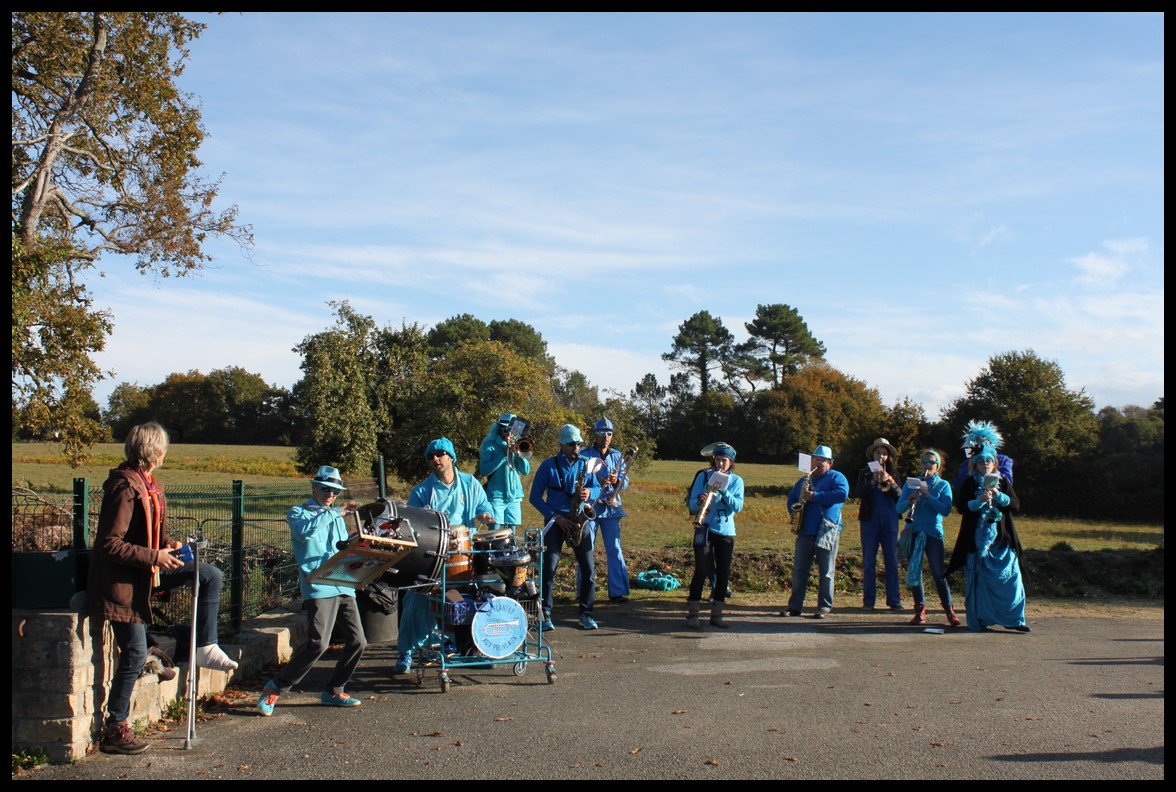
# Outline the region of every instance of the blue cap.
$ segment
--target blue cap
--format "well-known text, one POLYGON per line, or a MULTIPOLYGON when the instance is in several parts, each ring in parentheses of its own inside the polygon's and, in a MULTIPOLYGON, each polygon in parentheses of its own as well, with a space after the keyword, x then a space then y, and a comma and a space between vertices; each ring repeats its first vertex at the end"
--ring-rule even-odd
POLYGON ((455 449, 451 441, 447 438, 442 437, 434 440, 429 443, 426 449, 425 456, 426 461, 436 452, 440 451, 450 456, 456 465, 457 458, 455 449))
POLYGON ((831 448, 825 445, 819 445, 814 450, 810 456, 823 458, 832 461, 833 455, 831 448))
POLYGON ((713 448, 712 455, 724 457, 734 461, 736 457, 736 450, 728 444, 724 443, 720 443, 713 448))
POLYGON ((594 431, 600 432, 601 431, 614 431, 614 424, 607 418, 601 418, 594 424, 594 431))
POLYGON ((320 486, 327 487, 341 491, 346 488, 342 481, 340 472, 335 467, 327 466, 321 466, 311 481, 320 486))
POLYGON ((578 443, 582 443, 583 440, 579 430, 574 424, 564 424, 561 428, 559 436, 559 444, 578 443))
POLYGON ((498 420, 498 425, 504 427, 509 427, 511 423, 516 416, 513 414, 508 412, 502 414, 498 420))

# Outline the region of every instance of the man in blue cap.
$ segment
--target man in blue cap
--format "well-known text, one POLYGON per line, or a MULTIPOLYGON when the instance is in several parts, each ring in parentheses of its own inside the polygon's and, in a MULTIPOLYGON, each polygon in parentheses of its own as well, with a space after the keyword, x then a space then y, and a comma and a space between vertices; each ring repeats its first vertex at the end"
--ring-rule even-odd
POLYGON ((517 416, 509 412, 501 415, 489 429, 481 443, 478 470, 478 476, 486 478, 485 490, 491 504, 495 521, 502 527, 515 528, 522 524, 521 504, 524 496, 522 477, 531 474, 530 460, 532 451, 518 449, 518 438, 511 436, 510 427, 517 416))
POLYGON ((820 619, 829 614, 833 606, 834 572, 842 525, 841 512, 849 493, 849 482, 843 474, 833 469, 833 452, 827 445, 819 445, 811 454, 810 474, 796 482, 788 497, 789 512, 798 504, 804 504, 803 518, 796 538, 793 563, 792 591, 786 611, 781 611, 780 616, 799 616, 804 603, 810 569, 815 556, 819 574, 818 608, 812 617, 820 619))
POLYGON ((588 460, 578 453, 584 442, 577 427, 572 424, 564 424, 559 433, 560 453, 546 459, 540 465, 531 485, 529 501, 540 513, 544 521, 544 552, 542 574, 542 600, 544 612, 540 627, 544 631, 552 630, 553 586, 562 547, 566 539, 573 548, 578 564, 579 627, 590 631, 598 626, 592 615, 595 602, 594 525, 591 503, 600 495, 600 485, 594 473, 599 460, 588 460), (580 527, 580 518, 588 517, 580 527))
POLYGON ((582 453, 585 458, 601 460, 596 475, 602 486, 600 496, 593 505, 596 524, 603 540, 607 564, 609 601, 615 603, 627 602, 630 591, 628 570, 624 559, 621 541, 621 519, 627 515, 622 506, 620 493, 628 487, 629 479, 620 452, 612 448, 614 425, 609 418, 601 418, 595 423, 593 445, 582 453))
POLYGON ((334 585, 308 582, 307 577, 335 554, 338 542, 346 540, 349 534, 343 517, 357 510, 357 502, 349 501, 339 507, 335 501, 345 488, 338 469, 330 466, 321 466, 312 480, 312 498, 290 509, 287 515, 295 558, 298 564, 300 588, 307 619, 306 641, 295 650, 286 666, 264 685, 257 709, 264 715, 271 716, 279 698, 302 680, 329 647, 336 626, 340 627, 344 646, 326 689, 320 695, 321 704, 340 707, 359 707, 361 701, 345 693, 344 688, 358 665, 367 645, 353 589, 334 585))
MULTIPOLYGON (((431 441, 426 448, 425 459, 432 471, 431 475, 412 489, 406 504, 411 507, 424 508, 445 514, 452 529, 466 527, 471 535, 476 532, 475 520, 494 525, 492 507, 481 484, 472 475, 456 470, 456 452, 452 442, 447 438, 443 437, 431 441)), ((429 606, 428 595, 409 590, 403 597, 403 606, 398 631, 398 644, 399 658, 393 673, 403 674, 411 670, 413 652, 424 646, 437 625, 429 606)))

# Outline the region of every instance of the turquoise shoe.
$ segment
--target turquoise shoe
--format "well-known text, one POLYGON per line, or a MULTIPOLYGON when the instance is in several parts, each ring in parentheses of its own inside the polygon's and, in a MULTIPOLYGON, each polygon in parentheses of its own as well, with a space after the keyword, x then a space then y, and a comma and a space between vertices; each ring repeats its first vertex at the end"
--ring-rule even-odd
POLYGON ((345 693, 340 693, 336 694, 325 691, 321 695, 320 699, 322 704, 331 706, 342 707, 357 707, 361 705, 361 701, 359 699, 352 697, 345 693))
POLYGON ((280 694, 278 689, 274 685, 272 680, 267 682, 258 701, 257 706, 258 711, 264 716, 268 716, 272 715, 280 694))

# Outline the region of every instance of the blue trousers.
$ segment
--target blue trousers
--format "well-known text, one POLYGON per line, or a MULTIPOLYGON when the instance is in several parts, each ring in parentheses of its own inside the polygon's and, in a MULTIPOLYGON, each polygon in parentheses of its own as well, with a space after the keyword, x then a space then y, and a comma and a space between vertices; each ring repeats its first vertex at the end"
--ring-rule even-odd
POLYGON ((595 521, 599 529, 605 552, 608 577, 608 597, 626 596, 630 593, 629 576, 621 545, 621 518, 600 518, 595 521))
MULTIPOLYGON (((950 589, 945 574, 945 553, 943 538, 927 534, 924 554, 936 587, 943 608, 951 607, 953 603, 950 589)), ((920 579, 920 585, 911 587, 912 596, 916 607, 925 607, 925 600, 924 589, 920 579)))
MULTIPOLYGON (((595 575, 594 538, 596 530, 594 521, 587 521, 584 526, 580 544, 573 549, 578 566, 577 587, 580 614, 591 614, 595 601, 595 575)), ((549 617, 553 607, 553 587, 562 549, 565 542, 563 531, 558 525, 553 525, 544 533, 544 545, 542 591, 542 602, 545 614, 549 617)))
POLYGON ((134 688, 148 656, 148 647, 146 637, 146 625, 142 623, 128 623, 110 622, 116 643, 119 649, 119 661, 112 678, 109 694, 107 700, 108 721, 119 722, 128 720, 130 712, 130 702, 134 688))
POLYGON ((885 599, 888 606, 900 605, 899 563, 897 558, 898 518, 891 508, 892 514, 883 516, 875 513, 869 521, 860 523, 860 532, 863 557, 863 605, 871 607, 875 606, 877 591, 876 567, 878 550, 881 548, 885 570, 885 599), (892 515, 896 519, 889 519, 892 515))

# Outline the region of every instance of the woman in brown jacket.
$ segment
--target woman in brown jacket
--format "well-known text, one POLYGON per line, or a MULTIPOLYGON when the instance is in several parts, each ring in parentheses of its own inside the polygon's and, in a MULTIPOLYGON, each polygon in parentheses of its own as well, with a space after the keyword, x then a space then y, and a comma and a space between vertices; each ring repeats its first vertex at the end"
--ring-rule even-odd
MULTIPOLYGON (((129 723, 131 694, 148 656, 146 628, 152 622, 150 595, 156 588, 171 588, 192 582, 197 571, 190 558, 186 561, 175 552, 185 547, 167 534, 166 500, 152 473, 161 466, 168 449, 168 435, 160 424, 153 422, 132 427, 125 442, 126 461, 111 472, 103 487, 104 493, 89 573, 88 590, 90 609, 96 619, 109 621, 119 650, 118 666, 114 672, 107 701, 106 729, 99 748, 107 753, 141 753, 148 746, 136 738, 129 723)), ((223 575, 214 565, 200 563, 200 596, 197 609, 197 659, 200 666, 227 671, 238 666, 217 645, 216 626, 223 575)))

